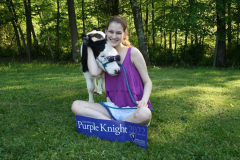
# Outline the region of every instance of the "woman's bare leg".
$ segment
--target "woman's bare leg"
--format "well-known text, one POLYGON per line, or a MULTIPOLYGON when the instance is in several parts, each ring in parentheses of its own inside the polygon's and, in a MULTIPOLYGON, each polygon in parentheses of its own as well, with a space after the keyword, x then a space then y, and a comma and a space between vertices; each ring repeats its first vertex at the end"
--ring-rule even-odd
POLYGON ((145 107, 141 107, 141 108, 136 109, 133 113, 123 120, 123 121, 127 121, 128 122, 140 124, 144 125, 148 125, 151 120, 152 116, 151 110, 150 109, 145 107))
POLYGON ((82 116, 94 118, 99 119, 110 120, 111 118, 111 117, 105 108, 101 104, 89 102, 85 101, 78 100, 74 101, 71 108, 74 114, 82 116))

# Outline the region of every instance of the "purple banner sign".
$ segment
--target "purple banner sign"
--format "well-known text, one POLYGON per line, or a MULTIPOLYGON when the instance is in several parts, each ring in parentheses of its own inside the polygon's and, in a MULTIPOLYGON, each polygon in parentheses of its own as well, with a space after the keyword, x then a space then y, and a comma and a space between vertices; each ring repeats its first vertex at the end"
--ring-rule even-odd
POLYGON ((122 142, 129 141, 135 144, 140 147, 145 148, 147 147, 147 127, 142 125, 132 123, 123 121, 105 120, 96 119, 87 117, 80 116, 76 115, 76 121, 77 131, 84 134, 88 136, 95 136, 100 138, 103 139, 122 142))

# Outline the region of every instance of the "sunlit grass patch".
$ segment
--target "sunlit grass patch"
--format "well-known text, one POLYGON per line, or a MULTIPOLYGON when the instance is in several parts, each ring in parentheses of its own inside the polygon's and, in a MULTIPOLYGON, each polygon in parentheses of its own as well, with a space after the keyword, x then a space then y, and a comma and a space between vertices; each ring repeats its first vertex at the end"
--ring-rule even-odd
MULTIPOLYGON (((240 152, 240 115, 240 75, 238 70, 227 70, 168 68, 148 68, 150 77, 153 83, 153 88, 150 100, 154 109, 152 122, 148 129, 148 145, 147 149, 139 148, 131 143, 124 143, 108 141, 93 137, 89 137, 76 132, 75 115, 71 112, 71 104, 75 99, 88 100, 88 94, 84 77, 78 64, 70 64, 37 63, 0 62, 0 124, 1 128, 0 151, 0 159, 185 159, 238 159, 240 152)), ((105 101, 104 95, 94 95, 95 102, 105 101)))

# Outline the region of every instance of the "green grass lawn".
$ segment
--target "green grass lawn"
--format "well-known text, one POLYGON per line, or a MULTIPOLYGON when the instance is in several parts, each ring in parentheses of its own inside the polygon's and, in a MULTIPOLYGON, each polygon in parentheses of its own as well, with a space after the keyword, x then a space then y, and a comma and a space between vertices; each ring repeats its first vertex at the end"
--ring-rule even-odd
MULTIPOLYGON (((149 74, 153 83, 153 88, 150 100, 154 108, 153 117, 150 127, 148 127, 148 146, 146 149, 140 148, 131 143, 114 142, 86 136, 76 131, 75 116, 71 111, 71 104, 75 99, 88 100, 88 95, 85 80, 78 64, 27 63, 9 62, 11 63, 0 62, 0 123, 1 129, 0 152, 0 159, 111 159, 164 159, 168 160, 175 159, 215 159, 219 160, 226 159, 240 159, 240 70, 229 70, 166 68, 149 68, 149 74)), ((104 95, 100 96, 94 95, 95 101, 105 101, 104 95)))

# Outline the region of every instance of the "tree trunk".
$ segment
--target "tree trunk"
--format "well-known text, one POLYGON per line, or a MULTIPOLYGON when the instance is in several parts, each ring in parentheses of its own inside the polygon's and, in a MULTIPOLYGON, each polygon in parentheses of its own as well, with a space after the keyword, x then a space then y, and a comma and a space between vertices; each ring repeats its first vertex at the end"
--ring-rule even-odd
POLYGON ((217 57, 217 64, 221 66, 225 66, 227 65, 226 54, 226 35, 225 18, 225 0, 217 0, 216 2, 217 20, 217 35, 219 36, 218 41, 218 47, 217 52, 218 50, 217 57))
POLYGON ((140 0, 140 4, 139 7, 141 20, 144 21, 142 18, 142 0, 140 0))
POLYGON ((138 5, 136 0, 130 0, 133 13, 134 18, 134 22, 137 33, 139 44, 140 49, 141 53, 142 53, 147 65, 150 65, 150 62, 148 52, 146 41, 144 36, 144 32, 142 22, 140 16, 138 5))
MULTIPOLYGON (((237 46, 239 43, 239 36, 240 28, 240 24, 239 20, 235 23, 237 23, 237 46)), ((237 7, 238 11, 238 15, 240 15, 240 3, 238 0, 237 7)))
POLYGON ((162 27, 160 27, 160 44, 162 47, 162 38, 163 36, 162 31, 162 27))
POLYGON ((18 31, 15 20, 17 18, 14 16, 13 9, 13 5, 12 7, 9 0, 6 0, 9 12, 11 15, 11 22, 13 26, 16 38, 18 49, 19 57, 22 58, 22 56, 21 45, 19 36, 18 31))
POLYGON ((216 66, 217 50, 218 48, 218 38, 219 36, 217 34, 215 48, 214 57, 213 68, 217 67, 216 66))
POLYGON ((152 5, 152 33, 153 31, 152 36, 153 44, 155 47, 155 30, 154 27, 155 29, 154 22, 154 18, 155 20, 154 13, 154 0, 153 0, 152 5))
POLYGON ((78 38, 78 35, 76 21, 75 11, 74 4, 74 0, 67 0, 68 5, 68 9, 69 23, 70 30, 72 42, 72 58, 75 62, 76 58, 76 56, 80 54, 79 53, 77 50, 80 48, 77 46, 76 46, 78 38))
POLYGON ((187 50, 186 52, 187 46, 187 42, 188 36, 188 32, 187 30, 185 34, 185 38, 184 51, 184 60, 186 63, 187 54, 187 50))
POLYGON ((119 0, 114 0, 113 5, 112 3, 113 7, 113 17, 115 15, 119 15, 119 0))
POLYGON ((198 36, 196 32, 195 35, 195 44, 198 44, 198 36))
POLYGON ((176 27, 175 34, 175 45, 174 52, 176 55, 177 47, 177 29, 176 27))
POLYGON ((239 44, 239 32, 240 28, 239 30, 240 26, 239 24, 240 24, 239 22, 237 25, 237 44, 239 44))
POLYGON ((231 2, 232 4, 231 0, 228 0, 228 2, 227 7, 228 5, 227 9, 228 7, 228 12, 227 25, 228 25, 227 32, 228 41, 228 45, 230 45, 232 40, 232 32, 231 34, 232 30, 232 24, 231 26, 232 22, 232 18, 231 7, 231 2))
POLYGON ((17 27, 14 21, 12 19, 12 25, 13 25, 16 38, 18 48, 19 58, 22 58, 22 53, 20 39, 18 32, 17 27))
POLYGON ((26 55, 27 53, 27 48, 24 35, 20 26, 21 25, 16 26, 18 27, 19 32, 21 36, 21 39, 25 49, 26 55))
POLYGON ((169 35, 169 49, 172 49, 172 34, 170 30, 169 35))
POLYGON ((38 42, 34 29, 34 28, 31 20, 31 28, 34 41, 34 45, 35 59, 39 58, 38 57, 38 50, 39 46, 38 48, 38 42))
POLYGON ((31 39, 31 0, 27 0, 29 1, 27 3, 26 0, 24 0, 25 11, 26 19, 26 25, 27 41, 27 55, 30 62, 31 60, 31 42, 32 44, 31 39))
POLYGON ((107 10, 110 15, 111 15, 111 10, 110 7, 111 9, 110 4, 109 0, 106 0, 107 10))
POLYGON ((146 13, 145 26, 145 37, 147 43, 148 41, 148 4, 146 4, 146 13))
MULTIPOLYGON (((172 28, 170 28, 169 37, 169 49, 173 50, 172 49, 172 28)), ((174 7, 173 1, 174 0, 172 0, 171 9, 171 16, 173 16, 174 15, 173 10, 173 5, 174 7)))
MULTIPOLYGON (((98 26, 97 24, 98 27, 96 27, 100 30, 99 26, 100 28, 100 26, 99 11, 98 13, 97 11, 97 22, 98 26)), ((94 0, 94 8, 97 9, 98 9, 98 7, 99 5, 97 0, 94 0)), ((82 15, 84 14, 83 12, 82 15)))
POLYGON ((165 1, 163 1, 163 8, 164 20, 164 25, 163 23, 164 30, 164 36, 163 34, 164 38, 164 50, 166 51, 167 46, 166 33, 165 20, 166 15, 165 8, 165 1))
POLYGON ((56 60, 59 60, 60 56, 60 39, 59 35, 60 27, 60 11, 59 0, 57 0, 57 24, 56 28, 57 30, 56 35, 57 39, 56 48, 56 60))
POLYGON ((193 44, 193 40, 194 42, 193 35, 191 33, 190 37, 191 43, 191 47, 193 44))
POLYGON ((163 34, 164 38, 164 49, 166 52, 167 46, 166 33, 166 32, 164 28, 164 36, 163 34))
POLYGON ((184 45, 187 46, 188 33, 188 31, 186 31, 185 36, 185 38, 184 45))

